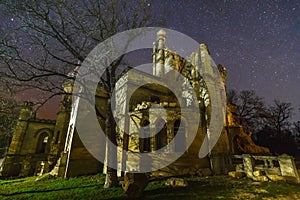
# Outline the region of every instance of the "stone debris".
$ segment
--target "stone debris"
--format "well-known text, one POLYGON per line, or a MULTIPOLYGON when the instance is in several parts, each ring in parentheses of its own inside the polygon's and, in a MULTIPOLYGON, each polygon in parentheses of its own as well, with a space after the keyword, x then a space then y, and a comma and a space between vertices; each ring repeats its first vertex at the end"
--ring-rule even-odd
MULTIPOLYGON (((166 33, 163 29, 157 33, 157 39, 153 44, 152 59, 153 57, 152 75, 139 70, 132 69, 123 73, 116 83, 115 92, 116 103, 113 114, 118 126, 116 126, 118 149, 126 149, 127 155, 123 154, 121 150, 117 152, 118 172, 125 171, 155 171, 161 176, 180 176, 184 175, 197 176, 205 176, 227 174, 233 167, 231 156, 243 152, 251 154, 264 153, 270 153, 267 148, 255 145, 251 138, 242 126, 238 124, 234 114, 236 109, 234 105, 227 105, 223 131, 209 156, 201 159, 198 155, 204 138, 210 134, 207 129, 209 120, 213 120, 210 112, 212 108, 210 94, 217 93, 222 93, 222 106, 226 105, 226 91, 222 92, 226 85, 227 72, 225 67, 221 65, 216 66, 212 61, 208 48, 205 44, 200 44, 191 55, 184 58, 166 46, 166 33), (208 91, 203 75, 214 74, 218 69, 221 75, 221 81, 215 81, 215 91, 208 91), (146 163, 138 156, 134 153, 147 153, 149 158, 146 163), (166 86, 172 86, 176 88, 173 92, 166 86), (180 73, 185 79, 177 77, 176 73, 180 73), (195 137, 191 134, 197 130, 195 137), (163 150, 158 157, 157 152, 163 150), (167 77, 168 85, 164 84, 167 77), (159 168, 163 172, 157 172, 159 168)), ((64 92, 61 98, 57 120, 48 120, 38 119, 34 110, 34 103, 26 102, 22 107, 12 140, 0 172, 3 177, 40 175, 50 172, 52 176, 69 177, 106 172, 106 166, 99 162, 91 152, 97 152, 97 155, 108 155, 108 147, 103 140, 93 140, 95 131, 98 131, 98 125, 89 120, 94 113, 84 109, 85 114, 77 115, 80 97, 72 98, 71 92, 82 90, 73 86, 73 79, 67 79, 62 85, 64 92), (85 124, 85 138, 91 137, 88 147, 81 140, 79 132, 75 130, 78 120, 85 124)), ((96 90, 96 96, 95 106, 101 114, 107 113, 108 95, 103 85, 99 84, 96 90)), ((252 176, 253 169, 250 156, 245 164, 249 169, 245 170, 242 165, 238 171, 244 171, 248 176, 252 176)), ((293 168, 286 167, 284 176, 292 176, 293 168)), ((73 77, 78 73, 79 67, 67 75, 73 77)), ((101 119, 98 120, 103 130, 106 123, 101 119)), ((287 166, 290 162, 286 160, 281 165, 287 166)))
POLYGON ((188 183, 185 179, 181 178, 170 178, 166 180, 165 185, 173 187, 187 187, 188 185, 188 183))
POLYGON ((229 176, 235 178, 239 179, 244 177, 246 175, 242 172, 230 171, 228 174, 229 176))
POLYGON ((145 189, 148 184, 148 178, 146 174, 142 173, 126 173, 124 179, 124 183, 123 181, 122 187, 125 193, 125 196, 128 198, 138 198, 142 196, 143 196, 144 189, 145 189))
POLYGON ((268 177, 266 176, 256 176, 258 177, 253 176, 252 178, 254 181, 258 181, 263 182, 269 181, 268 177))
POLYGON ((45 174, 38 176, 35 180, 35 181, 39 181, 48 180, 54 178, 54 176, 50 173, 45 173, 45 174))
POLYGON ((253 175, 256 177, 265 175, 263 171, 259 170, 255 170, 254 172, 253 170, 253 175))
POLYGON ((286 180, 286 178, 282 176, 276 175, 270 175, 272 174, 266 176, 272 181, 281 181, 285 182, 286 180))

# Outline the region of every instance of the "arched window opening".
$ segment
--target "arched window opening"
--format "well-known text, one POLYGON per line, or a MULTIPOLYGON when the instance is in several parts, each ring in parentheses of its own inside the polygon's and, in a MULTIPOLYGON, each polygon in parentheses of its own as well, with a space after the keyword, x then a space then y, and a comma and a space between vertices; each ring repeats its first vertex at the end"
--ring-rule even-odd
POLYGON ((176 135, 176 139, 174 143, 175 147, 174 145, 175 152, 182 152, 186 150, 186 137, 185 133, 186 129, 185 123, 182 120, 178 119, 174 122, 174 138, 176 135))
POLYGON ((47 150, 48 145, 47 145, 49 141, 49 137, 47 133, 45 132, 41 134, 40 134, 37 145, 36 153, 41 153, 39 154, 48 153, 48 148, 47 150))
POLYGON ((163 119, 159 119, 158 121, 157 119, 156 126, 156 131, 157 133, 155 137, 156 145, 156 150, 160 149, 165 146, 167 145, 167 128, 166 123, 163 119))

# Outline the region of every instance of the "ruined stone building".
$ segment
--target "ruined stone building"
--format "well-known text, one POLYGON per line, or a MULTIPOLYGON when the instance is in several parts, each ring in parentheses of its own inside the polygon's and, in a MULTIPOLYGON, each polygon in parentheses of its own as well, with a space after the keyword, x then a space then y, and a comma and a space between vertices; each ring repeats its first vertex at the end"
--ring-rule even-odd
MULTIPOLYGON (((208 131, 207 127, 210 120, 210 96, 201 74, 208 70, 219 69, 223 81, 222 88, 226 86, 226 69, 222 66, 215 66, 205 45, 201 44, 192 55, 186 58, 181 57, 166 47, 166 33, 162 30, 157 33, 157 40, 153 46, 153 73, 149 74, 138 70, 130 70, 119 79, 116 85, 116 95, 118 99, 115 115, 119 118, 117 124, 127 130, 117 129, 119 136, 124 138, 118 144, 133 152, 155 152, 162 148, 168 146, 161 155, 166 161, 171 153, 185 151, 183 155, 173 163, 156 172, 158 175, 205 174, 225 174, 232 168, 231 155, 245 153, 263 154, 269 150, 255 145, 240 125, 234 121, 234 105, 228 105, 226 111, 226 117, 223 130, 219 139, 209 155, 203 158, 198 157, 199 150, 208 131), (166 77, 170 80, 177 80, 179 72, 185 79, 179 80, 180 86, 174 91, 169 90, 163 81, 166 77), (122 112, 128 106, 130 118, 126 118, 122 112), (145 84, 133 91, 132 85, 140 85, 142 80, 145 84), (195 138, 191 142, 189 135, 196 130, 195 138), (149 137, 139 138, 139 134, 149 135, 149 137), (196 93, 196 98, 191 95, 192 90, 196 93), (180 142, 173 139, 176 135, 180 142), (126 141, 124 135, 129 135, 126 141), (200 121, 194 121, 197 117, 200 121), (175 97, 180 94, 180 98, 175 97), (126 97, 131 94, 130 98, 126 97)), ((75 129, 76 125, 72 122, 70 114, 72 110, 71 95, 67 95, 72 92, 72 81, 68 80, 62 85, 66 94, 62 96, 56 121, 37 119, 30 103, 26 102, 22 108, 12 141, 2 166, 1 174, 6 177, 13 176, 27 176, 46 173, 54 169, 55 173, 60 176, 73 176, 103 172, 103 164, 93 157, 83 144, 75 129)), ((96 104, 100 111, 105 112, 107 95, 99 88, 96 104)), ((135 154, 129 154, 128 161, 121 167, 126 170, 133 170, 139 166, 131 160, 139 161, 129 157, 135 154)), ((105 141, 99 151, 105 152, 105 141)), ((99 122, 104 127, 104 120, 99 122)))

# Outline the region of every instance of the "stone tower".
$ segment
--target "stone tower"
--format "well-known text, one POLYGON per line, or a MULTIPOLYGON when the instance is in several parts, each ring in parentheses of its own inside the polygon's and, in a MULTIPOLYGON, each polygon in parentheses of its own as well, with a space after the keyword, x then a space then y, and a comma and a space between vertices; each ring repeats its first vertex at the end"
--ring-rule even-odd
POLYGON ((73 81, 69 79, 63 83, 63 89, 65 94, 62 95, 61 100, 59 104, 59 112, 57 113, 57 117, 56 124, 54 130, 54 134, 53 139, 51 143, 51 146, 50 153, 57 155, 59 155, 64 149, 66 137, 66 135, 70 118, 71 109, 72 101, 71 103, 72 98, 71 93, 72 95, 72 91, 73 81))
POLYGON ((20 114, 17 125, 16 125, 13 137, 8 151, 8 154, 18 154, 20 151, 22 146, 22 142, 27 129, 28 124, 30 119, 34 118, 35 114, 32 107, 34 105, 30 102, 24 102, 24 103, 20 111, 20 114))
POLYGON ((53 130, 55 125, 55 121, 51 120, 38 119, 35 117, 35 113, 32 108, 33 104, 29 102, 25 102, 20 112, 20 116, 16 125, 13 137, 6 156, 3 163, 2 176, 6 177, 13 176, 28 176, 36 174, 40 172, 42 165, 47 168, 51 167, 57 156, 50 154, 51 143, 53 136, 53 130))

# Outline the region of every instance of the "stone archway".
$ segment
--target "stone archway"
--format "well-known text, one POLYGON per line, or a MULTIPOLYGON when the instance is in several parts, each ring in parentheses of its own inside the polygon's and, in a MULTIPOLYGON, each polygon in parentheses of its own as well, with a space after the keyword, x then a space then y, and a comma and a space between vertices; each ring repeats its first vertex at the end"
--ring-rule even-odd
POLYGON ((49 130, 41 129, 36 135, 37 139, 38 137, 36 144, 35 153, 40 154, 48 154, 50 150, 51 136, 52 136, 50 131, 49 133, 49 130))
POLYGON ((38 140, 36 148, 36 153, 41 154, 43 154, 48 153, 48 149, 47 148, 49 141, 49 137, 47 133, 45 132, 44 132, 40 134, 38 140))

